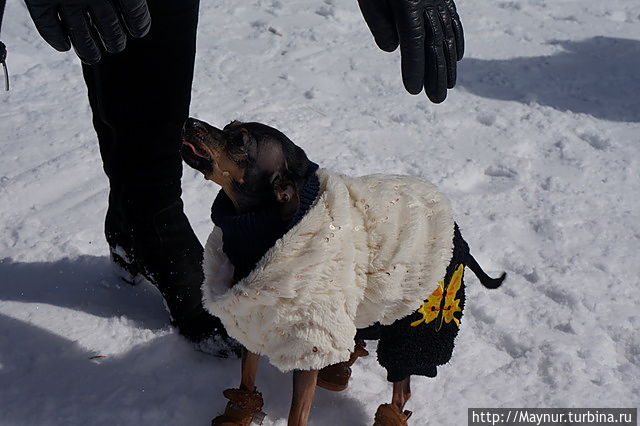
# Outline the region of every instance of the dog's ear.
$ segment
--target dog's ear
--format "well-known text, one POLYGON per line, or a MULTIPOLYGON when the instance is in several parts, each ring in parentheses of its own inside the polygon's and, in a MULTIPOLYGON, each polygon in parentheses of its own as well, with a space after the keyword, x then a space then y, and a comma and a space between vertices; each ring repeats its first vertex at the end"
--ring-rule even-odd
POLYGON ((298 191, 296 183, 289 173, 285 172, 286 173, 278 173, 275 177, 272 182, 272 186, 276 200, 280 203, 288 203, 298 197, 298 191))
POLYGON ((295 199, 298 203, 298 193, 304 181, 309 161, 304 151, 290 140, 283 134, 278 131, 278 139, 283 155, 281 169, 272 181, 272 185, 276 199, 279 203, 288 203, 295 199))
POLYGON ((280 209, 282 220, 288 220, 297 212, 300 202, 298 192, 298 186, 295 180, 288 171, 283 173, 278 173, 272 182, 272 188, 276 201, 281 205, 280 209))
POLYGON ((300 203, 299 192, 303 185, 309 163, 309 161, 304 150, 296 145, 289 139, 285 135, 280 133, 280 139, 284 157, 284 171, 279 174, 279 178, 274 181, 278 185, 273 185, 274 193, 277 201, 281 203, 281 215, 284 221, 292 218, 298 210, 300 203))

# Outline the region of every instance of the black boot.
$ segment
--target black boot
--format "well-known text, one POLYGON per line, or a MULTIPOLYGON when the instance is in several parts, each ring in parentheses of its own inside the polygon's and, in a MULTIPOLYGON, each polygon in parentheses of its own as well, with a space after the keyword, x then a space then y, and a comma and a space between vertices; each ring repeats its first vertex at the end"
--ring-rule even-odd
POLYGON ((204 279, 202 268, 203 249, 183 212, 182 202, 178 201, 160 211, 154 215, 151 226, 141 225, 134 227, 134 255, 141 273, 152 283, 157 286, 164 298, 174 323, 183 335, 195 341, 215 335, 224 338, 228 338, 226 331, 218 319, 206 312, 203 307, 201 286, 204 279))
POLYGON ((106 215, 104 228, 106 239, 109 245, 110 253, 110 258, 118 276, 124 281, 133 285, 137 284, 140 278, 140 272, 133 256, 133 230, 125 215, 123 207, 123 191, 119 186, 112 183, 109 196, 109 206, 106 215))
POLYGON ((163 296, 173 324, 181 334, 200 345, 203 350, 222 357, 239 356, 241 348, 235 340, 229 337, 219 319, 208 313, 203 307, 201 286, 204 279, 202 268, 203 249, 183 212, 183 205, 180 200, 154 214, 148 221, 124 224, 113 220, 119 209, 115 206, 111 205, 105 223, 105 233, 110 244, 111 257, 114 263, 121 270, 123 279, 132 284, 139 282, 140 275, 158 288, 163 296))

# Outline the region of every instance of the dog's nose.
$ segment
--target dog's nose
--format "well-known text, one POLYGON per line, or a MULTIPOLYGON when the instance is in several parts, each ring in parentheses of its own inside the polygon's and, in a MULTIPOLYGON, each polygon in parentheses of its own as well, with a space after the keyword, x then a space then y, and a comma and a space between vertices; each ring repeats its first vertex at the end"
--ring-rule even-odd
POLYGON ((184 124, 183 125, 183 132, 200 128, 204 128, 204 123, 192 117, 190 117, 186 119, 184 124))

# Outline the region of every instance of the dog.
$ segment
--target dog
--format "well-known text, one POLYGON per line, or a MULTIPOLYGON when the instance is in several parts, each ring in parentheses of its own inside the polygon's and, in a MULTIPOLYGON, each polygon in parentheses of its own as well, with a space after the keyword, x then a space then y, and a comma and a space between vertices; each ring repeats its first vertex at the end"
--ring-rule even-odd
POLYGON ((410 375, 436 376, 438 366, 449 361, 465 301, 463 275, 468 266, 486 288, 499 288, 507 274, 491 279, 476 262, 452 217, 447 199, 431 184, 415 177, 379 175, 351 178, 318 168, 283 132, 263 124, 234 121, 221 129, 190 117, 184 124, 181 154, 185 162, 222 188, 212 206, 214 228, 205 247, 203 295, 205 308, 221 319, 228 333, 243 345, 240 388, 223 391, 229 401, 223 414, 213 419, 212 425, 248 425, 262 415, 263 398, 254 385, 260 355, 266 355, 271 363, 283 371, 293 371, 293 396, 288 421, 289 426, 306 426, 316 385, 333 390, 345 389, 354 360, 367 354, 363 340, 378 339, 378 358, 393 385, 391 404, 381 404, 375 415, 375 426, 404 426, 412 412, 403 409, 410 396, 410 375))

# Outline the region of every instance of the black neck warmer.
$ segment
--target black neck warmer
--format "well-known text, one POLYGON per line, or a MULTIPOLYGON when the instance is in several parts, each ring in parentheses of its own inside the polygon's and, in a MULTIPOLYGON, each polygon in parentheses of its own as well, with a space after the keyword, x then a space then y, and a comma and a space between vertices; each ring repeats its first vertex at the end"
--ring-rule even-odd
POLYGON ((280 238, 300 221, 308 211, 317 197, 319 190, 319 182, 316 172, 318 168, 317 164, 309 162, 307 173, 302 187, 299 194, 300 204, 298 209, 290 221, 282 221, 280 217, 279 205, 275 203, 265 208, 241 214, 236 214, 233 203, 221 189, 218 194, 212 206, 211 218, 215 225, 221 228, 223 235, 223 250, 234 267, 234 280, 241 280, 249 274, 262 257, 275 243, 280 238))

